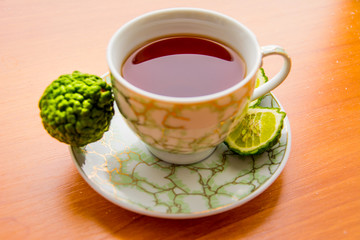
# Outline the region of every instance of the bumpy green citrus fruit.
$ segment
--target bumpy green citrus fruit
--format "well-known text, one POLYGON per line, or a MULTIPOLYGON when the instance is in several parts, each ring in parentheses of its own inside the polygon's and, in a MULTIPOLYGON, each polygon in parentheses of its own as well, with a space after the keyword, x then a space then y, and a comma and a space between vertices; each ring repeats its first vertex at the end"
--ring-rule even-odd
POLYGON ((287 113, 280 111, 280 108, 271 108, 255 107, 253 108, 249 108, 247 113, 243 119, 234 127, 226 139, 225 144, 232 150, 237 153, 241 155, 250 155, 259 154, 269 149, 277 143, 281 135, 281 131, 283 126, 283 121, 287 113))
POLYGON ((114 100, 111 86, 98 76, 75 71, 71 74, 62 75, 48 86, 44 92, 39 102, 40 114, 42 121, 44 127, 51 136, 63 142, 73 146, 83 146, 89 143, 99 140, 103 135, 103 133, 109 129, 110 122, 114 114, 113 104, 114 100))
MULTIPOLYGON (((268 77, 267 77, 263 68, 260 68, 257 74, 257 78, 255 84, 255 88, 257 88, 262 85, 268 81, 268 77)), ((258 106, 263 98, 264 97, 261 97, 257 99, 250 102, 249 107, 253 107, 258 106)))

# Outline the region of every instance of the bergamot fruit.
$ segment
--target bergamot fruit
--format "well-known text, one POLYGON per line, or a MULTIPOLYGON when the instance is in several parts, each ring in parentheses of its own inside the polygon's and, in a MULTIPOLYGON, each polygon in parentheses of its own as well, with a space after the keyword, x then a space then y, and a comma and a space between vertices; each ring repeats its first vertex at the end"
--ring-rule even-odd
POLYGON ((283 127, 283 123, 286 113, 279 110, 279 108, 271 108, 255 107, 253 108, 249 108, 247 113, 243 119, 233 128, 225 140, 225 144, 233 151, 241 155, 251 155, 260 154, 269 149, 273 146, 278 142, 281 135, 281 131, 283 127))
POLYGON ((75 71, 71 74, 62 75, 48 86, 44 92, 39 102, 40 114, 42 121, 44 127, 50 135, 60 141, 70 145, 80 147, 99 140, 109 128, 110 122, 114 114, 113 104, 114 100, 111 86, 98 76, 75 71))
MULTIPOLYGON (((257 74, 257 78, 255 84, 255 88, 257 88, 267 82, 268 82, 268 77, 267 77, 263 68, 260 68, 257 74)), ((264 96, 262 96, 257 99, 250 102, 249 107, 255 107, 259 105, 264 96)))

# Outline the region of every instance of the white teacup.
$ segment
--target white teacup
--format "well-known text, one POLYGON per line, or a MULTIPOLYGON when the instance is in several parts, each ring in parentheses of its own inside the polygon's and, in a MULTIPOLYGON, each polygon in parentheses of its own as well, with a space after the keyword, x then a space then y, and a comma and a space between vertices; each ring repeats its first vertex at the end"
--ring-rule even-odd
POLYGON ((212 153, 218 144, 222 143, 231 129, 244 114, 250 101, 258 98, 269 92, 280 84, 286 77, 290 71, 291 61, 282 47, 274 45, 260 47, 254 34, 246 27, 238 21, 227 16, 213 11, 190 8, 175 8, 156 11, 138 17, 124 25, 114 34, 109 43, 107 51, 107 59, 112 81, 116 102, 121 113, 130 127, 148 147, 153 154, 164 161, 177 164, 188 164, 197 162, 206 158, 212 153), (170 35, 182 35, 185 34, 205 36, 226 44, 242 57, 246 66, 246 74, 243 80, 228 89, 204 96, 190 97, 174 97, 155 94, 136 87, 127 81, 121 74, 121 68, 129 54, 139 47, 151 40, 170 35), (276 54, 282 56, 284 60, 283 66, 279 73, 265 84, 254 90, 255 81, 257 73, 262 64, 262 58, 272 54, 276 54))

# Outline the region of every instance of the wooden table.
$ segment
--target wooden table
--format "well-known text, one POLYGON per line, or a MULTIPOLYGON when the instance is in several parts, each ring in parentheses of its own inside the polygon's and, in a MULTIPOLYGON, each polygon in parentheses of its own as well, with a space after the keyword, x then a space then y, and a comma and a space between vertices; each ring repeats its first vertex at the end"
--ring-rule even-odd
MULTIPOLYGON (((360 239, 360 0, 315 0, 238 1, 234 0, 198 1, 171 1, 157 0, 105 1, 67 0, 57 1, 35 0, 0 1, 0 144, 1 148, 0 187, 0 239, 250 239, 360 239), (293 68, 287 80, 273 92, 281 102, 289 117, 292 133, 292 150, 286 167, 278 179, 261 195, 244 205, 222 214, 191 220, 171 220, 148 217, 125 210, 111 203, 95 192, 81 177, 74 166, 67 146, 50 137, 43 128, 39 115, 38 101, 46 86, 60 75, 77 70, 100 75, 108 71, 105 56, 107 44, 114 31, 130 19, 149 11, 164 8, 182 6, 200 7, 218 11, 244 22, 256 34, 261 45, 278 44, 286 48, 293 61, 293 68)), ((269 76, 278 71, 281 62, 275 57, 266 59, 264 66, 269 76)))

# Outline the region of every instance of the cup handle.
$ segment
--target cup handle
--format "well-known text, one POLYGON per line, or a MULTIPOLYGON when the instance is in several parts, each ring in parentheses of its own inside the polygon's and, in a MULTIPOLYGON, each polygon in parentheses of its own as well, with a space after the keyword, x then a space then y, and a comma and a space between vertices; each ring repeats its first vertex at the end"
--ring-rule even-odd
POLYGON ((274 89, 283 82, 289 73, 290 72, 291 64, 291 60, 284 49, 280 46, 276 45, 270 45, 262 47, 261 46, 262 58, 271 55, 279 55, 283 57, 284 63, 280 71, 272 78, 266 83, 262 85, 255 89, 251 98, 251 101, 256 99, 264 95, 274 89))

